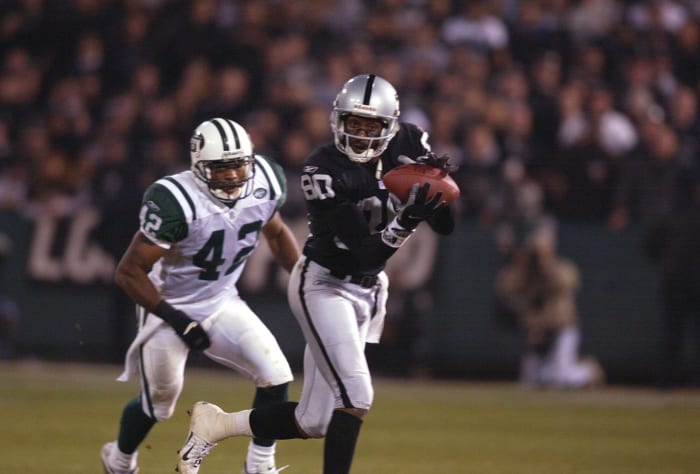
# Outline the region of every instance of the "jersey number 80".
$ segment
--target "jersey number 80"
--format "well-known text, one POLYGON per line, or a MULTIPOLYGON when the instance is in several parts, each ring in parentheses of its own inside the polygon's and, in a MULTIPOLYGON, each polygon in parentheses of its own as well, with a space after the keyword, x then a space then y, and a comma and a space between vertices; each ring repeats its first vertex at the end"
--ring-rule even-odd
POLYGON ((301 177, 301 187, 305 196, 306 200, 322 200, 335 197, 335 193, 332 188, 332 180, 331 176, 324 174, 313 175, 303 174, 301 177))

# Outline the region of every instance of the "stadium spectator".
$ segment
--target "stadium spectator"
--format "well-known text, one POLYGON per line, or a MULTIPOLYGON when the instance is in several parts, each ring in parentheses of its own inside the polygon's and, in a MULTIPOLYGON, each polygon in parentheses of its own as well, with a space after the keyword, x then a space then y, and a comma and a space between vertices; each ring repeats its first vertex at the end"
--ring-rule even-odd
POLYGON ((525 244, 518 248, 512 260, 497 275, 496 285, 497 293, 503 305, 515 314, 523 335, 525 348, 521 361, 519 382, 527 387, 581 388, 603 383, 603 370, 594 358, 579 359, 580 331, 576 297, 580 283, 579 270, 573 262, 557 255, 555 230, 548 226, 541 226, 530 233, 525 244))
POLYGON ((638 222, 647 227, 653 226, 671 212, 679 175, 684 172, 679 159, 678 138, 674 130, 664 124, 649 121, 643 126, 642 139, 643 143, 636 153, 625 162, 616 185, 615 196, 608 223, 613 230, 621 230, 631 221, 638 222))
MULTIPOLYGON (((0 51, 0 107, 14 141, 29 121, 45 126, 50 148, 62 148, 71 163, 88 146, 96 147, 93 137, 117 127, 131 150, 129 161, 138 163, 144 154, 137 151, 157 133, 128 118, 144 116, 153 103, 174 103, 177 118, 174 133, 184 133, 188 125, 224 107, 256 118, 263 110, 278 115, 280 132, 260 142, 259 148, 278 152, 300 117, 308 108, 327 103, 345 77, 371 69, 380 71, 396 84, 405 99, 404 110, 422 111, 434 137, 437 150, 449 151, 457 161, 464 150, 464 136, 472 123, 486 123, 505 157, 512 153, 513 142, 501 121, 515 110, 515 117, 533 117, 532 134, 528 140, 527 171, 544 187, 547 207, 559 217, 604 217, 610 212, 609 185, 640 132, 640 121, 625 107, 627 92, 643 89, 669 126, 682 133, 685 161, 697 146, 692 139, 692 124, 671 118, 670 109, 697 101, 697 75, 700 41, 697 10, 678 2, 629 3, 593 1, 557 4, 545 9, 533 0, 507 4, 431 2, 397 11, 392 2, 360 3, 280 2, 273 15, 264 2, 198 1, 180 9, 176 0, 152 2, 19 2, 6 6, 0 33, 5 40, 0 51), (580 92, 579 111, 554 107, 571 101, 573 88, 580 92), (580 148, 588 140, 607 154, 619 154, 618 163, 610 165, 598 149, 580 148), (553 142, 557 128, 562 142, 553 142), (513 100, 526 103, 509 108, 513 100), (453 115, 444 125, 444 114, 453 115)), ((89 171, 79 186, 91 187, 89 171)), ((15 166, 2 168, 1 174, 16 172, 15 166)), ((182 151, 178 161, 185 166, 188 157, 182 151)), ((92 165, 96 174, 102 165, 99 160, 92 165)), ((36 162, 28 165, 33 176, 36 162)))
MULTIPOLYGON (((5 360, 14 357, 15 353, 16 335, 20 317, 20 311, 17 302, 3 291, 0 295, 0 360, 5 360)), ((8 236, 0 232, 0 266, 4 263, 7 256, 12 250, 12 242, 8 236)))
POLYGON ((676 198, 672 211, 657 223, 650 231, 645 242, 647 253, 658 270, 660 282, 661 308, 661 353, 656 382, 658 387, 666 389, 681 385, 697 385, 700 381, 697 359, 700 355, 700 183, 696 174, 685 174, 678 177, 676 198), (686 365, 684 356, 686 352, 692 354, 692 362, 686 365), (686 340, 693 345, 686 351, 686 340), (691 334, 692 338, 686 338, 684 334, 691 334))

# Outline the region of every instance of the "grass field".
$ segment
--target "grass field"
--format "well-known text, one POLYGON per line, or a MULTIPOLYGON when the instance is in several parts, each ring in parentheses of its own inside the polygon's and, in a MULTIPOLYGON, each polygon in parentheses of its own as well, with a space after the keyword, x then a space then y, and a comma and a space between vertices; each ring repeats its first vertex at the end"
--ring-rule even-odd
MULTIPOLYGON (((375 404, 364 424, 353 467, 353 474, 476 473, 480 474, 655 473, 700 473, 700 391, 659 392, 637 388, 608 388, 584 392, 525 391, 512 384, 386 380, 375 380, 376 392, 375 404)), ((120 366, 25 362, 21 363, 0 363, 0 408, 2 415, 2 433, 0 447, 0 474, 61 474, 102 473, 98 452, 103 443, 115 438, 122 404, 136 393, 136 384, 115 382, 120 366)), ((172 473, 175 467, 175 452, 186 436, 188 418, 185 412, 195 400, 206 399, 231 410, 246 408, 252 399, 252 387, 241 378, 224 370, 188 369, 186 385, 174 418, 156 425, 140 451, 140 474, 172 473)), ((292 464, 285 474, 320 474, 322 440, 292 440, 278 443, 278 465, 292 464)), ((239 474, 247 439, 237 438, 223 441, 204 462, 201 474, 239 474)), ((292 388, 291 397, 297 399, 301 385, 296 381, 292 388)))

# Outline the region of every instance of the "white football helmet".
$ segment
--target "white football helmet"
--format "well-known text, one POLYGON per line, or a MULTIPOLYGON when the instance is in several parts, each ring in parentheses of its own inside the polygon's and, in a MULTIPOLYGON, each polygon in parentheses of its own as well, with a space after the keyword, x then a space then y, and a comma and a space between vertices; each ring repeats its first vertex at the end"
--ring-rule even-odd
POLYGON ((201 123, 194 131, 190 141, 191 168, 194 174, 206 187, 212 195, 221 201, 229 204, 250 194, 252 190, 253 179, 255 172, 253 146, 249 136, 245 129, 235 121, 219 118, 215 118, 201 123))
POLYGON ((365 163, 382 154, 399 129, 398 119, 400 112, 398 95, 394 87, 387 80, 373 74, 364 74, 352 78, 346 82, 334 101, 332 111, 330 115, 330 123, 333 131, 336 147, 352 161, 361 163, 365 163), (354 135, 345 130, 345 120, 351 115, 367 118, 381 119, 382 129, 378 136, 374 137, 354 135), (356 150, 350 145, 365 142, 356 150))

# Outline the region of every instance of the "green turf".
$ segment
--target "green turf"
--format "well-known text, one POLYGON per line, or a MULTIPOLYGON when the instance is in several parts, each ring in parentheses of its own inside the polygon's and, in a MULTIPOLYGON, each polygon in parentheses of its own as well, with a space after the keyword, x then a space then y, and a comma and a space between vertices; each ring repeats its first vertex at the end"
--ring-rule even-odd
MULTIPOLYGON (((570 473, 649 474, 700 473, 700 391, 657 392, 643 389, 609 388, 583 392, 524 391, 512 384, 377 380, 374 406, 363 427, 352 474, 474 473, 485 474, 565 474, 570 473)), ((121 367, 38 363, 0 363, 0 408, 3 420, 0 441, 0 474, 100 474, 99 446, 115 437, 123 403, 137 393, 135 382, 123 384, 114 381, 121 367)), ((245 409, 252 400, 252 387, 239 377, 224 370, 189 369, 185 389, 173 419, 156 425, 140 451, 140 474, 172 473, 175 467, 175 452, 185 438, 188 420, 186 411, 195 400, 206 399, 229 409, 245 409)), ((320 474, 322 440, 293 440, 278 444, 278 465, 292 464, 285 474, 320 474)), ((242 438, 223 441, 205 461, 200 474, 239 474, 247 441, 242 438)), ((291 397, 298 397, 300 386, 298 382, 292 386, 291 397)))

